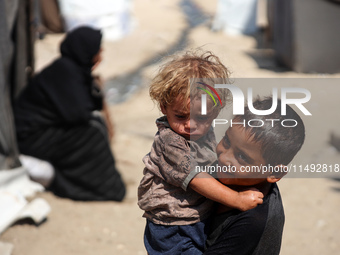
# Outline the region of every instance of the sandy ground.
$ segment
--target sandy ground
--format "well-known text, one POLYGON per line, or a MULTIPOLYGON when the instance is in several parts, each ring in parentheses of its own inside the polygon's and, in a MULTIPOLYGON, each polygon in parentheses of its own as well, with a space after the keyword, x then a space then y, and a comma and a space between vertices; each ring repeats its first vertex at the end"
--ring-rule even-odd
MULTIPOLYGON (((149 151, 156 128, 153 121, 160 115, 158 109, 149 99, 147 87, 148 80, 155 74, 158 64, 154 63, 147 66, 141 66, 151 58, 165 56, 181 37, 185 36, 188 41, 187 48, 203 47, 216 53, 231 70, 233 77, 251 77, 291 78, 304 77, 311 78, 320 77, 320 74, 299 74, 277 67, 273 58, 273 52, 269 49, 257 48, 257 41, 264 39, 244 36, 231 37, 221 32, 214 33, 210 31, 208 22, 187 30, 184 14, 180 8, 178 0, 134 0, 134 13, 136 21, 136 28, 129 36, 114 42, 105 42, 104 46, 105 52, 104 61, 97 71, 106 81, 122 74, 128 74, 139 68, 143 79, 140 89, 126 101, 120 104, 112 105, 110 109, 115 126, 115 137, 112 143, 118 166, 128 187, 127 196, 123 203, 109 202, 75 202, 68 199, 61 199, 48 192, 37 195, 46 199, 53 208, 46 222, 38 226, 27 224, 18 224, 11 227, 0 237, 1 241, 14 243, 13 255, 55 255, 64 254, 68 255, 109 254, 146 254, 143 244, 143 233, 145 222, 137 205, 137 187, 142 175, 143 165, 141 159, 149 151)), ((287 178, 280 181, 279 185, 284 203, 286 218, 281 254, 338 254, 340 249, 340 239, 338 231, 340 226, 338 211, 340 207, 340 182, 333 179, 295 179, 287 178)), ((340 155, 328 146, 328 132, 338 125, 338 121, 326 121, 326 128, 313 127, 309 129, 305 146, 295 160, 297 164, 303 162, 313 162, 316 157, 338 163, 340 155)), ((36 45, 37 71, 58 55, 57 47, 63 35, 49 35, 42 41, 38 41, 36 45)), ((216 1, 195 0, 205 15, 213 17, 216 6, 216 1)), ((325 96, 325 105, 335 107, 333 99, 325 96)), ((313 111, 321 117, 329 117, 316 106, 313 111)), ((312 93, 318 93, 318 87, 310 88, 312 93)), ((321 77, 340 77, 340 75, 325 75, 321 77)), ((339 90, 332 95, 336 101, 339 90)), ((306 125, 308 129, 308 119, 306 125)))

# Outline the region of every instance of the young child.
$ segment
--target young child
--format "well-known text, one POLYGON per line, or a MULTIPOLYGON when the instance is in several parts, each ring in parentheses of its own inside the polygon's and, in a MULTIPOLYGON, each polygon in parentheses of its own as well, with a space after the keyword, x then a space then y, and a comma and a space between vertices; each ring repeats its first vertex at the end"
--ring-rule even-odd
MULTIPOLYGON (((208 248, 205 254, 279 254, 281 243, 284 221, 284 212, 280 193, 276 183, 289 171, 286 167, 292 160, 304 143, 305 133, 304 125, 300 117, 291 107, 287 106, 286 115, 281 116, 281 101, 278 99, 278 106, 274 113, 264 116, 255 115, 249 111, 248 107, 245 108, 245 114, 236 116, 233 120, 234 123, 241 123, 245 120, 245 126, 238 124, 230 126, 226 132, 224 137, 217 146, 218 164, 222 167, 234 168, 228 172, 219 172, 218 177, 221 182, 236 190, 253 187, 264 193, 264 203, 251 210, 242 212, 220 206, 218 215, 214 216, 210 226, 211 230, 207 243, 208 248), (296 121, 293 127, 285 127, 280 124, 285 119, 292 119, 296 121), (249 120, 258 120, 259 127, 251 127, 247 124, 249 120), (278 120, 273 123, 267 119, 273 119, 278 120)), ((272 98, 254 101, 254 108, 258 110, 266 110, 272 107, 272 98)))
MULTIPOLYGON (((216 117, 223 106, 221 105, 214 107, 210 99, 207 103, 207 115, 201 115, 200 89, 196 89, 195 96, 191 95, 190 80, 197 78, 211 79, 220 78, 226 82, 228 78, 228 70, 220 61, 218 57, 209 52, 200 55, 196 53, 187 53, 182 56, 176 57, 163 66, 151 84, 150 93, 151 98, 157 102, 164 116, 156 120, 158 130, 150 153, 145 156, 143 160, 145 165, 144 174, 138 189, 138 206, 145 211, 144 216, 147 220, 144 238, 144 243, 149 254, 201 254, 205 242, 204 223, 211 213, 213 204, 212 200, 243 211, 253 208, 258 204, 262 203, 263 194, 255 190, 249 190, 241 192, 236 192, 223 185, 208 174, 191 171, 194 164, 209 165, 216 161, 216 141, 211 125, 212 121, 216 117)), ((222 99, 226 100, 226 95, 220 92, 222 99)))

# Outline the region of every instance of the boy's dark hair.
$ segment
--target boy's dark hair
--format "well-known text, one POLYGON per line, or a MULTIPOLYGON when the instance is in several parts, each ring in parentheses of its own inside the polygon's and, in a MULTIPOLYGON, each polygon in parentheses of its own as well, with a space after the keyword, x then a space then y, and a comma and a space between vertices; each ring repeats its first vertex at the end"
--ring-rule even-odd
MULTIPOLYGON (((237 115, 234 119, 238 121, 244 119, 247 124, 249 120, 255 119, 264 121, 264 125, 260 127, 252 127, 248 125, 245 127, 253 141, 260 143, 262 148, 262 156, 266 162, 272 166, 281 165, 279 164, 286 165, 291 162, 294 157, 301 148, 304 142, 305 136, 305 128, 302 120, 300 117, 290 106, 286 105, 286 115, 281 115, 281 100, 279 98, 277 104, 277 108, 271 115, 256 115, 251 112, 248 107, 245 107, 244 115, 237 115), (280 123, 286 119, 292 119, 296 121, 297 125, 295 126, 291 124, 288 120, 286 125, 291 125, 295 127, 285 127, 280 123), (275 119, 275 121, 270 121, 271 119, 275 119)), ((262 100, 258 99, 253 103, 254 108, 258 110, 265 110, 270 109, 273 103, 273 99, 270 96, 262 100)))

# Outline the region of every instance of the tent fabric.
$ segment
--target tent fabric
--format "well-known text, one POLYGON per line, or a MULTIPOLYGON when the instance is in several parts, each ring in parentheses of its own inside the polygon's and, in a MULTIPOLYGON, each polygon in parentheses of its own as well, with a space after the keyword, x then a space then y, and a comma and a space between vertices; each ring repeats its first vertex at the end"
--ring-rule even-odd
POLYGON ((1 121, 0 128, 0 169, 8 169, 20 166, 20 163, 18 159, 18 151, 15 140, 13 119, 11 107, 10 94, 10 73, 13 54, 13 44, 10 37, 11 31, 13 26, 16 13, 15 9, 18 7, 18 0, 0 0, 0 72, 0 117, 1 121))

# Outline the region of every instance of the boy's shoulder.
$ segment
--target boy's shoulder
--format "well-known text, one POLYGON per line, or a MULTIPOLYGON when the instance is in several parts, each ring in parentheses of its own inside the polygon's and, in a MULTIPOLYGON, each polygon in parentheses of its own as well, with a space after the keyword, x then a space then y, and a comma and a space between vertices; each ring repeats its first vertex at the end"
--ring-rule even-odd
POLYGON ((188 144, 187 140, 182 136, 178 134, 171 129, 170 125, 167 120, 166 116, 162 116, 156 120, 156 124, 158 128, 158 132, 157 132, 156 136, 158 135, 160 140, 165 143, 169 143, 171 144, 175 143, 184 144, 188 144))
MULTIPOLYGON (((271 184, 269 193, 265 196, 263 204, 259 205, 253 209, 242 212, 237 210, 230 211, 215 215, 212 219, 209 236, 207 242, 207 246, 209 247, 213 245, 217 247, 219 246, 223 247, 222 240, 233 231, 237 231, 237 236, 246 237, 252 242, 248 244, 248 248, 252 246, 254 251, 250 254, 278 254, 277 250, 280 246, 284 222, 284 213, 281 196, 278 188, 277 183, 271 184), (243 228, 244 224, 248 228, 243 228), (271 239, 271 243, 267 241, 271 239), (270 252, 263 252, 265 251, 272 251, 270 252)), ((241 245, 237 250, 242 250, 241 245)))
POLYGON ((157 119, 156 118, 156 123, 158 130, 159 131, 168 129, 172 129, 170 127, 170 125, 168 121, 166 116, 163 116, 161 117, 157 119))
POLYGON ((182 150, 189 151, 189 144, 187 140, 183 137, 172 130, 167 120, 166 116, 162 116, 156 120, 156 124, 158 128, 158 131, 155 136, 154 142, 164 148, 164 149, 173 147, 182 150))

